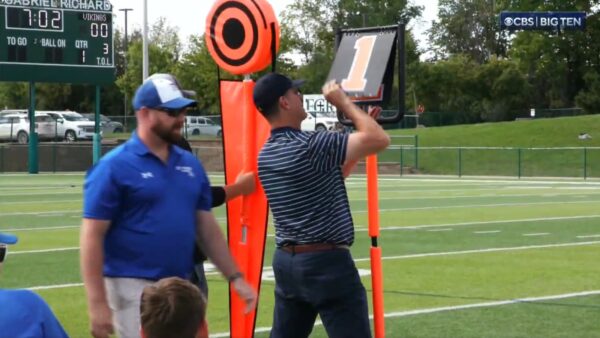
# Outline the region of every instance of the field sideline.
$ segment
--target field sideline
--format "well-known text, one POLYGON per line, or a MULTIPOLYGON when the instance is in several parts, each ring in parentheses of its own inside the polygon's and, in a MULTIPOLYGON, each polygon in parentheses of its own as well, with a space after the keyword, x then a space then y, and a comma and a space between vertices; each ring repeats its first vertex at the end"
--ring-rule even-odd
MULTIPOLYGON (((387 337, 600 337, 600 266, 597 262, 600 255, 600 180, 535 179, 473 178, 453 179, 442 177, 406 177, 382 176, 380 180, 381 244, 383 252, 386 328, 387 337)), ((46 299, 72 337, 87 337, 87 314, 78 263, 78 238, 81 210, 82 174, 34 175, 9 174, 0 176, 0 230, 15 233, 21 238, 19 244, 11 247, 0 280, 1 288, 31 288, 46 299)), ((352 251, 366 288, 370 294, 366 202, 364 176, 349 178, 347 185, 357 232, 352 251)), ((213 337, 228 337, 227 286, 218 273, 210 272, 209 325, 213 337)), ((270 262, 274 248, 271 224, 267 243, 263 283, 257 320, 257 337, 268 337, 272 314, 273 284, 270 262)), ((327 337, 324 328, 317 322, 312 337, 327 337)), ((225 224, 225 208, 214 209, 221 224, 225 224)), ((210 176, 214 184, 222 183, 222 176, 210 176)))

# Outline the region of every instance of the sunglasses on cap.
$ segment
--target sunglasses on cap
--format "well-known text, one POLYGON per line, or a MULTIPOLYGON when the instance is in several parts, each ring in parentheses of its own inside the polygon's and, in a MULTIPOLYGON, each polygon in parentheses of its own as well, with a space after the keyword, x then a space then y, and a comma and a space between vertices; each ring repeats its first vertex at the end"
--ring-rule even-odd
POLYGON ((176 109, 168 108, 159 107, 161 108, 152 108, 155 110, 163 112, 167 114, 168 116, 176 118, 183 114, 187 113, 188 107, 176 109))
POLYGON ((7 247, 4 245, 0 245, 0 263, 4 262, 7 252, 7 247))

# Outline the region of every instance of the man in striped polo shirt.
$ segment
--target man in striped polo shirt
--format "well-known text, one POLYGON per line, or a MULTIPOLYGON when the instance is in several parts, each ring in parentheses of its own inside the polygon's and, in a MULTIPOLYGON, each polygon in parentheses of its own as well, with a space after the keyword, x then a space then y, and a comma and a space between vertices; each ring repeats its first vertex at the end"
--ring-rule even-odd
POLYGON ((326 99, 354 122, 356 132, 350 134, 326 131, 320 132, 303 132, 299 128, 306 116, 299 87, 305 82, 301 80, 293 81, 281 74, 271 73, 259 79, 255 86, 253 96, 256 106, 272 127, 271 135, 261 150, 258 160, 258 172, 273 214, 277 249, 273 258, 273 268, 276 281, 274 315, 271 337, 309 337, 318 313, 330 337, 371 337, 366 294, 349 250, 354 240, 354 229, 344 182, 345 169, 360 159, 385 149, 390 144, 390 138, 371 116, 354 105, 336 82, 329 82, 323 86, 323 93, 326 99))

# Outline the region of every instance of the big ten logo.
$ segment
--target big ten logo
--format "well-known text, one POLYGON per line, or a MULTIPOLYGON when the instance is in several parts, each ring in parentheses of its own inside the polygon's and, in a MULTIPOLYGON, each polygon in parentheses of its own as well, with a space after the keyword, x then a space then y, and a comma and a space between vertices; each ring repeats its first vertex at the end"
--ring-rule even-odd
POLYGON ((304 107, 305 111, 310 111, 326 113, 336 113, 336 108, 325 99, 323 95, 313 94, 315 95, 303 95, 304 103, 304 107))

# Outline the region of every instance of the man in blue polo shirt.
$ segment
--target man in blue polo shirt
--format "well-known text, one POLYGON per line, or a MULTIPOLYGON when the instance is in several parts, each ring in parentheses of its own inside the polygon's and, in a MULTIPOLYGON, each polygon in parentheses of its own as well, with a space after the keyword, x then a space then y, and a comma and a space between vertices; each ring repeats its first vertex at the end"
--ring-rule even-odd
POLYGON ((121 338, 139 337, 140 320, 139 313, 140 296, 144 287, 162 278, 175 276, 188 279, 193 271, 193 255, 196 239, 217 268, 224 274, 241 297, 247 301, 249 309, 256 305, 256 293, 243 279, 228 250, 227 244, 211 210, 211 195, 209 182, 203 167, 192 154, 172 144, 180 138, 186 110, 198 103, 186 97, 175 81, 166 77, 150 77, 137 90, 133 100, 138 127, 129 140, 103 157, 87 174, 84 189, 84 206, 81 236, 81 269, 87 296, 92 336, 107 338, 114 328, 121 338))
MULTIPOLYGON (((29 290, 6 290, 0 289, 0 338, 69 338, 47 304, 41 297, 29 290)), ((7 255, 7 245, 15 244, 18 240, 16 236, 4 233, 0 233, 0 273, 4 261, 7 255)))
POLYGON ((350 134, 334 132, 304 132, 299 129, 306 116, 301 93, 298 88, 304 81, 293 81, 281 74, 271 73, 259 79, 255 86, 253 96, 256 106, 272 127, 271 135, 260 152, 258 162, 258 174, 267 196, 274 217, 276 249, 273 259, 273 268, 276 281, 274 315, 271 337, 309 337, 318 313, 330 337, 349 338, 353 337, 362 338, 371 337, 366 293, 348 249, 354 242, 354 229, 344 182, 344 171, 360 159, 384 149, 390 144, 390 138, 374 119, 351 102, 348 97, 335 82, 328 82, 323 88, 324 97, 355 124, 356 132, 350 134))

